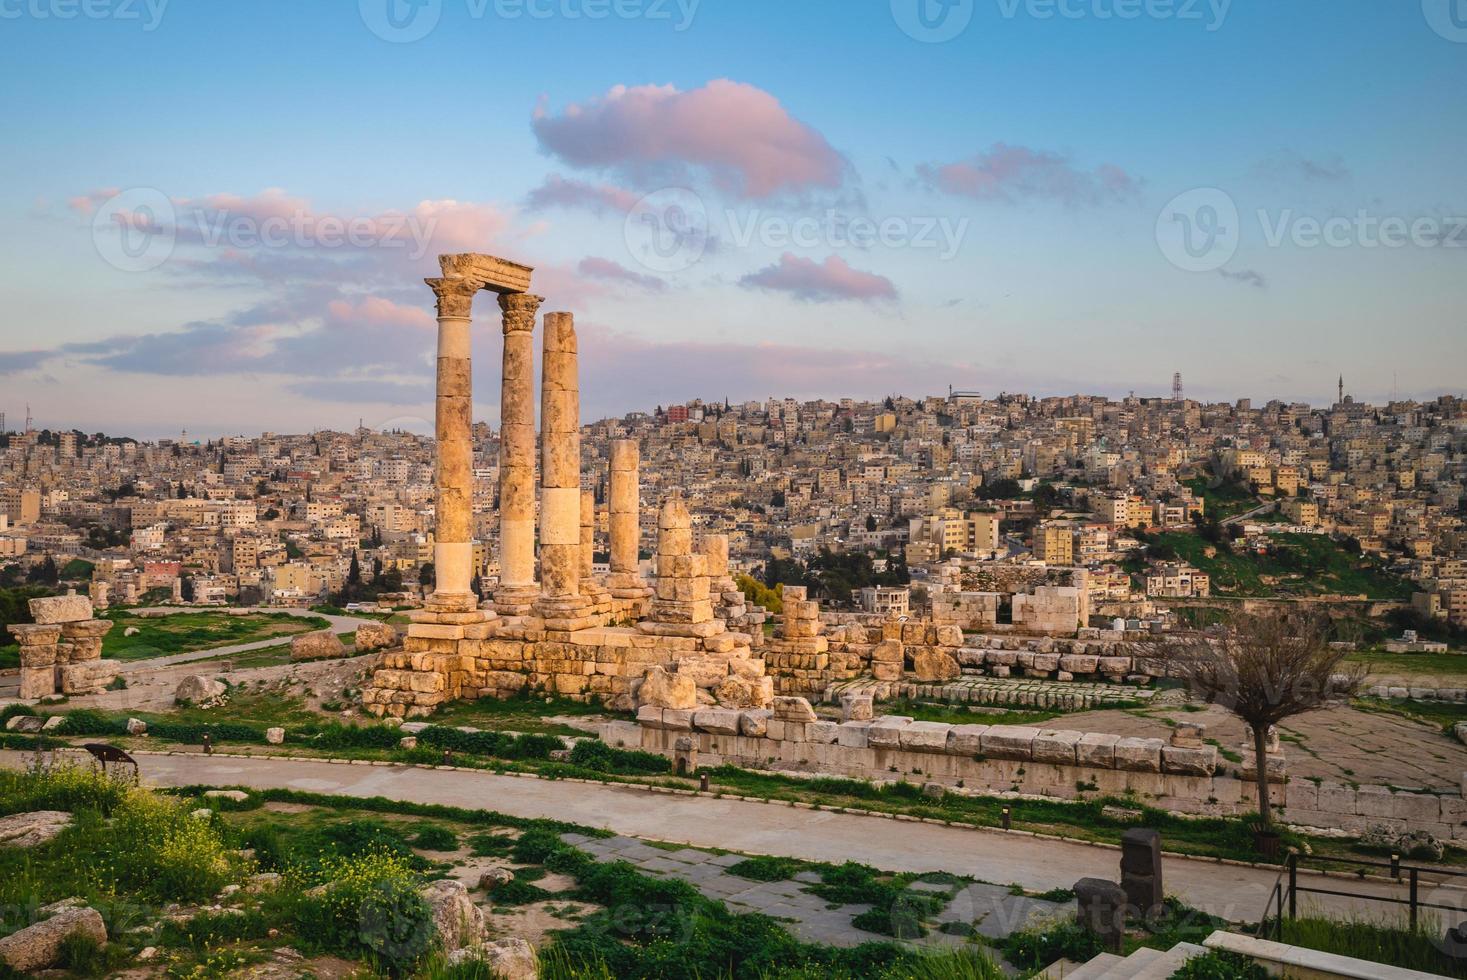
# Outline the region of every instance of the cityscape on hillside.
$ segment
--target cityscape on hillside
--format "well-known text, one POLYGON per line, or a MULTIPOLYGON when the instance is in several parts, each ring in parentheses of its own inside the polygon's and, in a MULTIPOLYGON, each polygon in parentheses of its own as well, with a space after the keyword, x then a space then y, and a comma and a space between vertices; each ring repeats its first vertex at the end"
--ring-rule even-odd
POLYGON ((0 91, 7 95, 0 189, 0 980, 1467 980, 1467 184, 1467 1, 1234 3, 1230 0, 208 0, 0 0, 0 91))
MULTIPOLYGON (((1467 537, 1463 530, 1463 483, 1467 470, 1467 403, 1452 397, 1371 407, 1343 394, 1329 409, 1297 404, 1204 404, 1185 399, 1180 376, 1172 398, 1042 398, 957 392, 918 400, 706 402, 664 406, 584 426, 581 465, 596 501, 597 558, 605 571, 610 444, 631 437, 642 444, 642 563, 650 570, 658 508, 669 493, 685 498, 698 530, 729 535, 731 567, 766 583, 802 584, 835 608, 922 613, 973 628, 1012 615, 1012 595, 1064 582, 1066 626, 1104 619, 1164 620, 1208 597, 1294 597, 1359 604, 1376 623, 1412 629, 1426 645, 1467 631, 1467 537), (999 606, 968 611, 964 595, 995 592, 999 606)), ((0 435, 4 509, 0 540, 6 582, 69 583, 89 592, 95 604, 136 603, 150 593, 202 603, 300 605, 422 598, 433 583, 433 439, 400 432, 321 432, 147 442, 34 428, 0 435)), ((498 583, 499 434, 481 422, 474 429, 474 578, 481 598, 498 583)))

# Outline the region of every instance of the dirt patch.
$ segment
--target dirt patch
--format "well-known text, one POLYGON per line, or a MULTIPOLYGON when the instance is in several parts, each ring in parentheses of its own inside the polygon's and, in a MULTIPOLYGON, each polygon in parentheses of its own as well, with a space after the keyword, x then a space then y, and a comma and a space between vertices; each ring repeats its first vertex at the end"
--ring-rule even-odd
POLYGON ((522 937, 537 948, 543 947, 550 933, 574 928, 587 916, 599 910, 598 905, 567 901, 553 901, 521 906, 498 908, 486 908, 486 919, 491 935, 496 938, 509 937, 522 937))

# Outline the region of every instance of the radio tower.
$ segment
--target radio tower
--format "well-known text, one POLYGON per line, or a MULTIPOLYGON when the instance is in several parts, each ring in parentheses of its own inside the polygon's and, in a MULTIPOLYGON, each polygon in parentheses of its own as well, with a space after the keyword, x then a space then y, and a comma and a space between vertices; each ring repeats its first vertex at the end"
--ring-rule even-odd
POLYGON ((1184 401, 1182 377, 1179 371, 1174 374, 1172 389, 1172 401, 1179 404, 1184 401))

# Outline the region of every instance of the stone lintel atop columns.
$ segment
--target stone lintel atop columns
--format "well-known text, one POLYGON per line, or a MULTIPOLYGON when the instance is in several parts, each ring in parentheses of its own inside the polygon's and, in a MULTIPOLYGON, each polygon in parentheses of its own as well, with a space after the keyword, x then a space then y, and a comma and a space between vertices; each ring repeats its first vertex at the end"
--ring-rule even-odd
POLYGON ((439 255, 440 267, 445 278, 458 278, 478 281, 483 289, 502 294, 528 293, 531 282, 533 268, 501 258, 480 253, 460 253, 439 255))

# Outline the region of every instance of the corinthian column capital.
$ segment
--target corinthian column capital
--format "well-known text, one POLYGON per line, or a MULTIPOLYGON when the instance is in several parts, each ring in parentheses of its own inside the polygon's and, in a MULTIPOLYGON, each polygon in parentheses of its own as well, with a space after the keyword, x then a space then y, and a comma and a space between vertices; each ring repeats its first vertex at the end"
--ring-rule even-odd
POLYGON ((437 300, 438 318, 470 318, 474 296, 483 288, 483 283, 471 279, 455 278, 430 278, 424 280, 434 291, 437 300))
POLYGON ((514 332, 533 332, 539 307, 544 301, 543 297, 525 293, 505 293, 498 296, 499 305, 503 313, 503 332, 507 335, 514 332))

